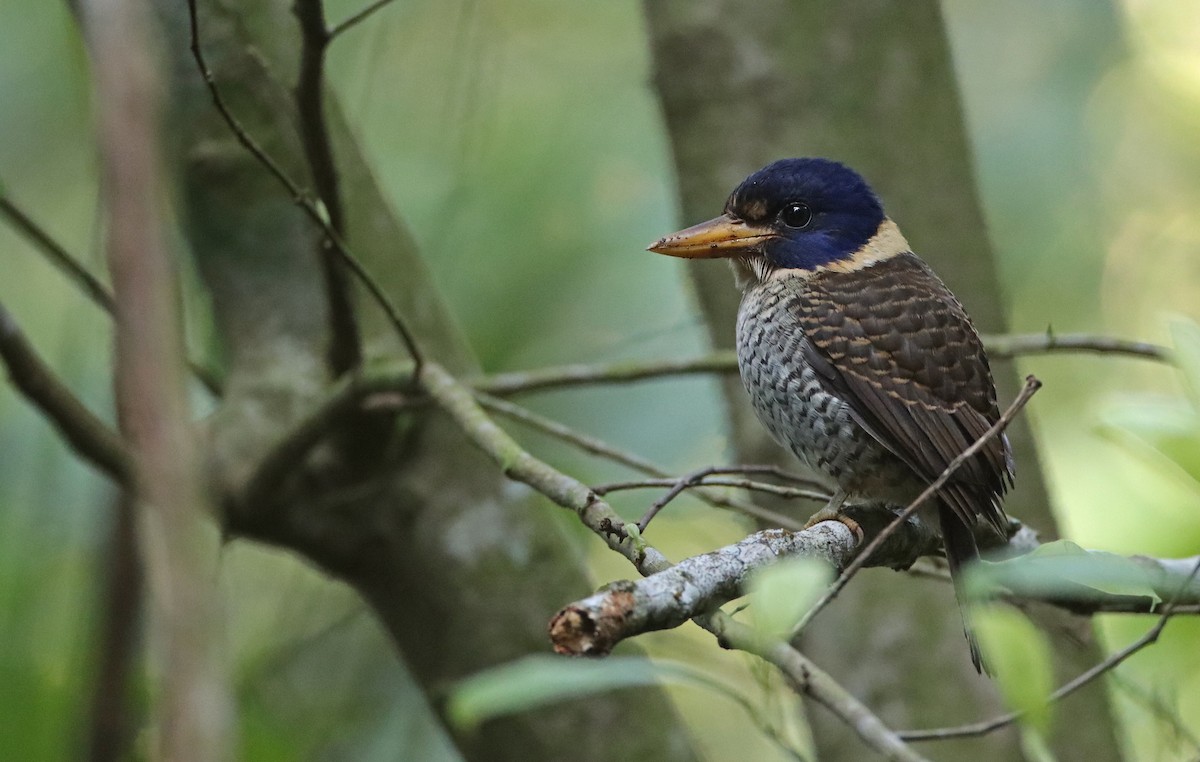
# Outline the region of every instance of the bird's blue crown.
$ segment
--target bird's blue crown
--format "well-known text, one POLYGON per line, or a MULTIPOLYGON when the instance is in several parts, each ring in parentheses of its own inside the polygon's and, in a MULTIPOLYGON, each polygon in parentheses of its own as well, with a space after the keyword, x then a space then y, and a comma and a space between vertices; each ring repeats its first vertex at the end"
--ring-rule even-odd
POLYGON ((837 262, 849 260, 874 236, 886 218, 880 200, 859 174, 840 163, 820 158, 797 158, 777 161, 751 175, 734 190, 726 205, 726 213, 753 225, 769 226, 775 235, 763 245, 762 253, 771 265, 778 268, 812 270, 837 262))

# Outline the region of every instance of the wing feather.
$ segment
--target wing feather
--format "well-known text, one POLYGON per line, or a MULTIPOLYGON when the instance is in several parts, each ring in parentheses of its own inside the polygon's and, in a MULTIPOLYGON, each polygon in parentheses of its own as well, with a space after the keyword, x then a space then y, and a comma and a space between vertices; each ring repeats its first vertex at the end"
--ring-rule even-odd
MULTIPOLYGON (((999 418, 993 382, 982 343, 961 305, 931 270, 908 252, 855 271, 817 274, 809 282, 804 297, 795 303, 806 338, 805 356, 827 390, 848 402, 856 421, 928 483, 934 480, 999 418)), ((998 437, 988 442, 979 453, 962 465, 940 493, 947 505, 969 526, 980 517, 1002 532, 1005 520, 1000 500, 1011 481, 1011 459, 1006 438, 998 437)))

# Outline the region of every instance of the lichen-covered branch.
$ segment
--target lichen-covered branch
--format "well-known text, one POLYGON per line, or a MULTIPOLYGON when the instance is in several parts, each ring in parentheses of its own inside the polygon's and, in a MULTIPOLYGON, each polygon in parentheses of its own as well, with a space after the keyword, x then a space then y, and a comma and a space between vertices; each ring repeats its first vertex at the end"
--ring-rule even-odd
POLYGON ((573 655, 604 655, 625 638, 655 630, 674 628, 694 618, 711 612, 724 603, 743 594, 748 577, 755 571, 777 562, 780 558, 802 556, 820 559, 839 569, 852 555, 859 542, 846 524, 827 520, 799 533, 778 529, 760 531, 735 544, 685 560, 641 580, 612 583, 596 594, 565 607, 554 616, 548 628, 556 652, 573 655))
MULTIPOLYGON (((593 595, 565 606, 550 622, 551 639, 558 652, 576 655, 601 655, 609 652, 622 640, 651 631, 676 627, 744 594, 749 575, 786 557, 806 557, 823 561, 839 573, 858 558, 866 558, 865 566, 907 569, 921 557, 940 554, 940 545, 933 532, 916 518, 908 517, 896 531, 882 535, 893 512, 862 506, 851 513, 859 527, 867 527, 866 541, 884 537, 882 542, 868 557, 862 549, 864 542, 840 521, 823 521, 803 531, 763 530, 727 547, 679 561, 674 565, 641 580, 615 582, 593 595)), ((1151 597, 1109 593, 1064 579, 1052 591, 1046 579, 1038 590, 1011 590, 1005 596, 1013 602, 1041 601, 1079 614, 1118 613, 1154 613, 1169 607, 1151 597)), ((1192 613, 1200 602, 1200 587, 1189 576, 1200 558, 1166 559, 1133 558, 1147 570, 1147 585, 1176 613, 1192 613)), ((1024 531, 1017 530, 1013 542, 1015 552, 1028 552, 1033 547, 1024 531)))
POLYGON ((604 539, 609 547, 625 556, 644 575, 666 568, 668 561, 659 551, 631 536, 623 527, 624 522, 614 510, 583 483, 554 469, 527 452, 501 428, 494 423, 474 398, 470 388, 457 380, 436 363, 427 362, 421 369, 419 380, 422 387, 445 412, 451 416, 466 436, 500 466, 505 475, 528 485, 560 506, 574 511, 585 525, 604 539))

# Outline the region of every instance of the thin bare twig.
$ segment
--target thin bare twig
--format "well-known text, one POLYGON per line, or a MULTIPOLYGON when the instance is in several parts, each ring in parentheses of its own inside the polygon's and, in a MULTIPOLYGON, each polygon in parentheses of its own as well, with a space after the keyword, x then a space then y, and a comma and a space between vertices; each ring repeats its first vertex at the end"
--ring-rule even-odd
POLYGON ((51 422, 76 453, 121 483, 127 483, 131 474, 129 457, 120 435, 86 407, 39 356, 9 312, 0 304, 0 354, 14 386, 32 402, 51 422))
POLYGON ((579 432, 572 428, 524 407, 483 392, 475 392, 475 398, 486 409, 570 444, 584 451, 607 459, 643 473, 666 476, 666 472, 653 462, 634 453, 613 446, 599 439, 579 432))
POLYGON ((245 129, 226 103, 204 56, 200 42, 196 0, 187 0, 190 26, 190 48, 198 69, 204 81, 214 105, 240 144, 254 156, 287 191, 292 199, 323 232, 332 245, 334 250, 384 312, 413 361, 418 372, 424 359, 413 334, 380 286, 351 252, 343 239, 331 225, 314 202, 305 192, 259 144, 245 129))
POLYGON ((1041 382, 1030 374, 1017 397, 994 424, 978 439, 950 462, 944 471, 879 534, 875 537, 843 571, 830 587, 805 615, 793 630, 792 637, 799 635, 812 620, 836 597, 849 581, 867 562, 873 552, 895 531, 944 485, 960 466, 973 456, 992 438, 999 436, 1041 386, 1041 382))
MULTIPOLYGON (((567 426, 520 406, 477 391, 475 396, 482 406, 491 411, 517 421, 597 456, 606 458, 652 477, 665 479, 670 478, 670 473, 663 467, 633 453, 615 447, 603 441, 576 431, 567 426)), ((745 500, 736 499, 711 490, 697 489, 694 494, 704 502, 715 507, 729 509, 782 528, 797 530, 803 528, 803 523, 745 500)), ((784 478, 800 478, 787 474, 784 478)))
POLYGON ((795 691, 809 697, 823 706, 844 722, 870 747, 887 759, 896 762, 924 762, 925 758, 909 746, 905 740, 887 726, 866 706, 817 665, 783 640, 765 638, 750 627, 719 611, 699 618, 695 621, 716 636, 722 644, 758 656, 777 668, 795 691))
POLYGON ((60 244, 41 226, 6 196, 0 194, 0 210, 14 228, 23 234, 43 255, 83 292, 89 299, 109 314, 113 313, 114 305, 112 294, 106 286, 60 244))
POLYGON ((557 388, 604 383, 620 383, 680 375, 695 375, 736 372, 736 355, 730 351, 690 359, 647 362, 634 362, 628 361, 600 364, 580 364, 496 374, 473 380, 472 386, 481 391, 500 396, 557 388))
MULTIPOLYGON (((1170 618, 1177 613, 1173 603, 1185 591, 1200 572, 1200 560, 1198 560, 1188 577, 1181 583, 1175 596, 1168 602, 1154 626, 1138 639, 1082 673, 1053 692, 1048 698, 1049 703, 1057 702, 1075 692, 1116 667, 1139 651, 1157 641, 1170 618)), ((953 727, 924 730, 903 731, 899 735, 907 741, 929 741, 980 736, 1013 723, 1023 716, 1024 712, 1010 712, 988 720, 953 727)))
POLYGON ((674 487, 683 482, 688 490, 704 487, 727 487, 759 492, 785 498, 800 498, 823 502, 827 502, 832 496, 829 492, 784 486, 743 478, 736 478, 721 476, 703 476, 696 480, 691 480, 686 476, 677 478, 650 478, 592 486, 597 495, 606 495, 612 492, 655 488, 674 487))
POLYGON ((1069 334, 1057 335, 1047 330, 1047 333, 1029 334, 1007 334, 987 335, 982 337, 990 357, 996 359, 1030 355, 1057 353, 1080 353, 1113 354, 1166 362, 1171 361, 1171 353, 1168 348, 1151 343, 1090 334, 1069 334))
MULTIPOLYGON (((794 477, 773 466, 711 466, 696 470, 677 479, 671 484, 667 493, 653 503, 637 524, 640 531, 644 532, 650 522, 663 508, 687 489, 714 483, 706 480, 710 477, 728 474, 753 473, 767 472, 777 475, 783 474, 788 478, 799 481, 805 481, 798 477, 794 477)), ((830 495, 805 489, 785 488, 743 479, 738 484, 721 486, 738 486, 788 497, 801 497, 817 500, 828 500, 830 495)), ((630 488, 625 485, 607 485, 607 491, 630 488)), ((636 486, 645 486, 644 482, 636 486)), ((596 494, 604 494, 598 490, 596 494)))
MULTIPOLYGON (((74 256, 29 215, 8 198, 0 194, 0 211, 18 231, 22 233, 50 262, 62 272, 95 304, 111 316, 114 312, 114 301, 110 290, 74 256)), ((198 362, 189 360, 188 365, 191 372, 214 397, 220 397, 222 393, 222 382, 212 370, 198 362)))
MULTIPOLYGON (((1107 678, 1121 695, 1139 703, 1163 723, 1169 726, 1174 735, 1177 745, 1181 746, 1185 744, 1191 748, 1191 752, 1198 755, 1192 762, 1200 762, 1200 737, 1189 728, 1174 703, 1154 691, 1150 688, 1114 670, 1109 673, 1107 678)), ((1176 613, 1181 613, 1177 608, 1176 613)))
MULTIPOLYGON (((500 396, 576 386, 621 383, 654 379, 671 376, 737 372, 736 355, 731 351, 717 351, 705 356, 676 360, 638 362, 634 361, 588 364, 576 364, 532 370, 494 374, 473 381, 475 388, 500 396)), ((990 356, 995 359, 1029 355, 1056 353, 1086 353, 1113 354, 1166 362, 1171 360, 1168 348, 1150 343, 1089 334, 1041 334, 998 334, 983 337, 990 356)))
POLYGON ((394 0, 377 0, 336 25, 329 30, 328 36, 331 41, 349 29, 365 20, 377 11, 390 4, 394 0))

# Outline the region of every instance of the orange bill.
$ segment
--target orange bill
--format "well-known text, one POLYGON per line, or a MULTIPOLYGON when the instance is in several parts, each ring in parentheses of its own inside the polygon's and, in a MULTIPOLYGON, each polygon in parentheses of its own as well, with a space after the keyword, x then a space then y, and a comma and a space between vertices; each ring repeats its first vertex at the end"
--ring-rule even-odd
POLYGON ((778 236, 776 232, 766 227, 751 225, 725 214, 661 238, 649 247, 649 251, 672 256, 688 258, 713 258, 738 256, 748 253, 769 239, 778 236))

